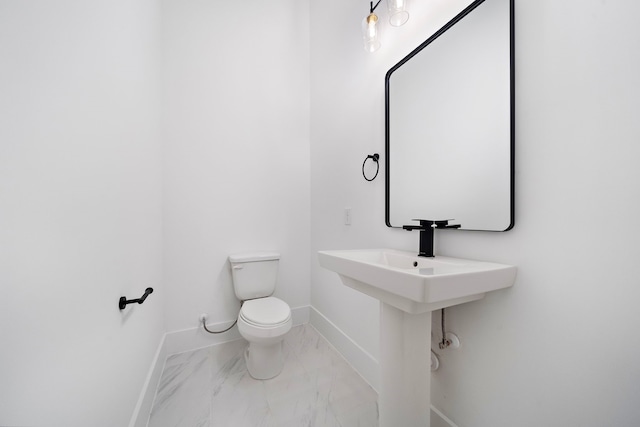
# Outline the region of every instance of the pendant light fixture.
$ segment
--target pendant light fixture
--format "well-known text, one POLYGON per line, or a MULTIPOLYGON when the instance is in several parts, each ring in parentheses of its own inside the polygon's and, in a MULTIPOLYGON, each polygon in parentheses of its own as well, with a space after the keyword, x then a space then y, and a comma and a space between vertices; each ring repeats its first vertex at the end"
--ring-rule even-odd
MULTIPOLYGON (((374 12, 382 0, 378 0, 374 7, 373 1, 370 1, 370 11, 368 16, 366 16, 362 22, 362 32, 364 48, 367 52, 375 52, 380 48, 381 44, 379 38, 379 18, 374 12)), ((409 14, 406 10, 406 4, 407 0, 386 0, 389 17, 390 26, 397 27, 404 25, 409 18, 409 14)))
POLYGON ((409 14, 406 10, 406 0, 386 0, 389 14, 389 22, 391 26, 397 27, 401 26, 405 24, 409 18, 409 14))
POLYGON ((362 31, 364 46, 365 50, 369 52, 374 52, 380 48, 381 44, 378 38, 378 16, 374 12, 381 0, 379 0, 374 7, 372 0, 370 3, 370 11, 369 15, 365 17, 362 23, 362 31))

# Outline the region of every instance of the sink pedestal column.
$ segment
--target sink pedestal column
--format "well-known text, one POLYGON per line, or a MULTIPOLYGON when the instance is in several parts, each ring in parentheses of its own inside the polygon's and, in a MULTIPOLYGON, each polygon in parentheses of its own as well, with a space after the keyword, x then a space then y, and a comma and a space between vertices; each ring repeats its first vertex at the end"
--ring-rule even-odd
POLYGON ((431 312, 419 314, 409 314, 381 301, 380 322, 380 364, 381 380, 379 400, 379 427, 430 427, 430 388, 431 312))

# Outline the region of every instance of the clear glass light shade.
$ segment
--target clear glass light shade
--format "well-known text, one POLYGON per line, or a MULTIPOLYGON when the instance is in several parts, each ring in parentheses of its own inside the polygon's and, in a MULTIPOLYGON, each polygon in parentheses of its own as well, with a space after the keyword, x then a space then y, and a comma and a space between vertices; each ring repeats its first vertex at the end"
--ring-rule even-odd
POLYGON ((377 27, 378 17, 373 13, 364 18, 362 25, 362 33, 363 37, 364 49, 369 52, 373 52, 379 49, 381 45, 378 36, 378 25, 377 27))
POLYGON ((390 25, 396 27, 404 25, 409 19, 409 14, 406 10, 406 0, 386 0, 389 14, 389 21, 390 25))

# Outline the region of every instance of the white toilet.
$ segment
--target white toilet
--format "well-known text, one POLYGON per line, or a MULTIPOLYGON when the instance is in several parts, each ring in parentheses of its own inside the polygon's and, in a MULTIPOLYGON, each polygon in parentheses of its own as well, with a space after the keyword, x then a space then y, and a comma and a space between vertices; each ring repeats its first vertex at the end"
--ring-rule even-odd
POLYGON ((241 335, 249 342, 249 346, 245 352, 246 365, 251 376, 256 379, 268 379, 279 375, 282 370, 284 363, 282 348, 284 336, 292 327, 291 309, 286 302, 271 296, 275 290, 279 257, 279 253, 269 252, 255 252, 229 256, 235 293, 238 299, 244 301, 238 317, 238 328, 241 335))

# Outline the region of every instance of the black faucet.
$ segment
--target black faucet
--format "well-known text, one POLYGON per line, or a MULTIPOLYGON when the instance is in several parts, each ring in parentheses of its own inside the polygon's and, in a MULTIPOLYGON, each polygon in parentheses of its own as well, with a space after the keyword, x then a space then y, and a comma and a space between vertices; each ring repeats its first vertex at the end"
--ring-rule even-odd
POLYGON ((402 228, 409 231, 414 230, 420 230, 419 251, 418 256, 427 257, 434 257, 433 249, 434 231, 435 228, 443 229, 444 228, 460 228, 460 224, 449 224, 449 220, 430 220, 414 219, 414 221, 419 221, 420 225, 404 225, 402 228))

